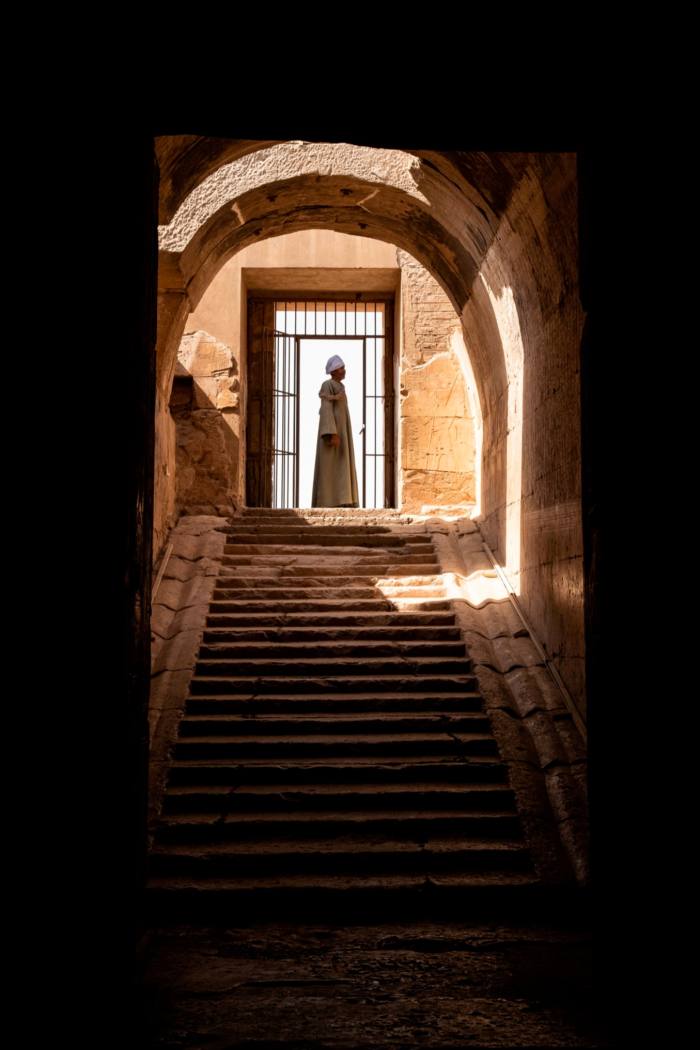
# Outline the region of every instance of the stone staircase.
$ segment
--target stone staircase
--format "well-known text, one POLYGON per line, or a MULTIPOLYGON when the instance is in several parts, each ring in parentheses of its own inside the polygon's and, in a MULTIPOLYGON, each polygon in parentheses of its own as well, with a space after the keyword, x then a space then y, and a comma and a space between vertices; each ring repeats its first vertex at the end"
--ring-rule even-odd
POLYGON ((370 900, 381 903, 403 897, 526 892, 539 883, 522 833, 514 797, 482 704, 469 657, 444 590, 431 538, 422 525, 394 511, 248 509, 230 521, 224 553, 177 739, 173 745, 166 789, 150 855, 149 897, 154 902, 233 900, 244 907, 276 901, 370 900))

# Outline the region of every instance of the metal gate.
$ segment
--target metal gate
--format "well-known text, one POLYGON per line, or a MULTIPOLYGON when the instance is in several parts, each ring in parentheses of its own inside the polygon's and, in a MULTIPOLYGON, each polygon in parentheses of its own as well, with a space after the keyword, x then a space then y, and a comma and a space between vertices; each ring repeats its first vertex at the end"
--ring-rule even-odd
POLYGON ((273 330, 274 352, 273 415, 272 484, 272 506, 284 508, 299 506, 299 415, 300 402, 299 391, 300 347, 296 336, 273 330))
POLYGON ((248 504, 282 508, 299 507, 299 465, 301 340, 362 341, 362 404, 361 447, 356 450, 361 456, 360 506, 365 507, 389 507, 394 505, 394 450, 392 321, 393 301, 376 297, 352 301, 340 298, 285 301, 271 298, 250 300, 249 317, 257 316, 261 322, 249 351, 252 361, 257 360, 255 375, 260 383, 260 393, 255 395, 255 428, 249 430, 249 448, 257 450, 249 467, 248 504))

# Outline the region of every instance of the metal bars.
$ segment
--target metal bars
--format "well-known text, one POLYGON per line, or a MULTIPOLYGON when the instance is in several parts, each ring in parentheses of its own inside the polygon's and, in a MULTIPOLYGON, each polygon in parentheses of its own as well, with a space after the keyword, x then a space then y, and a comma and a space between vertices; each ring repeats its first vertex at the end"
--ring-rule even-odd
POLYGON ((285 508, 299 506, 299 441, 300 339, 363 340, 362 455, 363 459, 361 505, 369 508, 389 506, 385 437, 388 422, 385 417, 387 400, 385 386, 386 314, 389 303, 385 301, 296 300, 274 300, 274 344, 275 352, 273 402, 274 424, 272 507, 285 508))
POLYGON ((298 505, 299 474, 298 465, 299 401, 299 345, 295 338, 279 331, 274 331, 274 342, 273 427, 273 456, 272 507, 289 507, 298 505))

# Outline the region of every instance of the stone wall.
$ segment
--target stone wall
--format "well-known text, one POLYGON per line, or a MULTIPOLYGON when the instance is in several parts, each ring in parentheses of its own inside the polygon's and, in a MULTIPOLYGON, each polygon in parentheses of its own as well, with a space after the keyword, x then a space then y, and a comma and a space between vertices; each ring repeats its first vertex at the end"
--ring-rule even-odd
POLYGON ((184 336, 179 349, 170 406, 176 424, 177 458, 177 501, 180 508, 191 514, 207 514, 226 513, 231 506, 238 487, 237 473, 240 417, 238 363, 231 347, 202 331, 195 331, 184 336))
POLYGON ((176 426, 168 404, 164 402, 158 389, 156 395, 155 426, 154 520, 153 539, 153 559, 154 567, 158 566, 164 552, 169 532, 177 520, 178 515, 176 489, 177 483, 177 449, 176 426))
POLYGON ((464 375, 454 349, 455 340, 461 339, 461 325, 446 294, 430 274, 406 252, 398 251, 402 277, 403 351, 401 358, 400 421, 400 505, 403 510, 419 511, 424 507, 451 505, 467 506, 475 502, 475 421, 464 375))
POLYGON ((502 344, 506 371, 486 373, 487 393, 482 399, 484 418, 482 533, 505 569, 532 625, 581 712, 585 712, 583 604, 583 544, 581 515, 579 359, 583 320, 577 284, 577 216, 575 156, 541 154, 538 171, 526 173, 513 194, 463 315, 468 350, 478 356, 490 342, 502 344))

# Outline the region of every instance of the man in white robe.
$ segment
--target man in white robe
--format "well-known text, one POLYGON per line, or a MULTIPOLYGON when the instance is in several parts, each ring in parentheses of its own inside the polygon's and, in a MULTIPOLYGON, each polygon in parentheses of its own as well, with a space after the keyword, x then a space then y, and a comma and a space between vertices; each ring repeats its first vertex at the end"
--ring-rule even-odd
POLYGON ((312 498, 312 507, 358 507, 359 501, 351 425, 345 389, 342 382, 346 373, 342 359, 335 354, 326 364, 326 373, 332 377, 323 383, 319 392, 321 402, 312 498))

